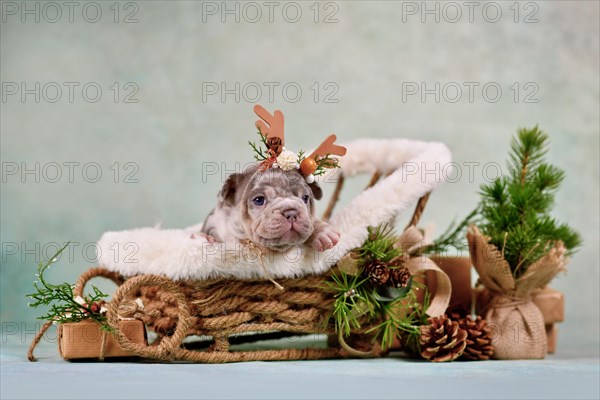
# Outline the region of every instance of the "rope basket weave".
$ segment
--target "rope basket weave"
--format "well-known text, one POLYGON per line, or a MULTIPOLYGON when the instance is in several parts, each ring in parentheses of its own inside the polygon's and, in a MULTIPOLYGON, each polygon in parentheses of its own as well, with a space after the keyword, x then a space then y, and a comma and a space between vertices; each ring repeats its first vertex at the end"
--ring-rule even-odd
MULTIPOLYGON (((126 279, 118 273, 100 267, 89 270, 82 274, 75 286, 75 295, 82 295, 87 282, 94 277, 103 277, 114 281, 118 287, 108 307, 107 318, 122 348, 138 356, 160 361, 185 361, 209 363, 217 363, 262 360, 289 360, 355 357, 378 357, 387 353, 376 342, 369 351, 359 351, 347 344, 360 339, 374 324, 361 324, 361 329, 353 331, 349 338, 336 336, 331 314, 334 297, 326 282, 335 271, 336 266, 323 274, 294 279, 277 280, 284 290, 268 280, 242 280, 226 279, 175 281, 165 277, 154 275, 140 275, 126 279), (324 334, 329 336, 326 348, 281 348, 269 350, 231 350, 230 345, 253 341, 311 334, 324 334), (131 342, 119 329, 118 320, 124 317, 140 319, 157 335, 157 339, 150 345, 131 342), (190 345, 182 343, 190 334, 208 338, 190 345)), ((344 180, 342 175, 338 181, 331 199, 323 215, 323 219, 328 220, 340 196, 344 180)), ((429 196, 429 192, 420 199, 406 228, 417 225, 429 196)), ((374 186, 383 174, 375 171, 366 188, 374 186)))

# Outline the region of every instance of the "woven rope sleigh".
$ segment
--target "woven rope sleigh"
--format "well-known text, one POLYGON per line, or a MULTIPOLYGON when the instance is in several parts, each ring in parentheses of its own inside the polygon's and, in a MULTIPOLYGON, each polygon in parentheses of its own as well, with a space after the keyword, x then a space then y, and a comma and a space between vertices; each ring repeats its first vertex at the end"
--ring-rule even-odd
POLYGON ((82 295, 86 284, 91 278, 102 277, 114 281, 118 286, 108 306, 107 318, 121 347, 135 355, 159 361, 184 361, 208 363, 217 363, 262 360, 288 360, 383 356, 386 352, 376 343, 367 351, 360 351, 349 345, 372 327, 367 324, 346 339, 336 334, 331 315, 334 298, 326 283, 336 268, 336 262, 344 255, 362 243, 367 235, 367 227, 395 220, 396 216, 411 205, 416 207, 407 227, 415 226, 420 218, 430 193, 443 180, 438 177, 406 172, 408 166, 431 171, 433 166, 450 163, 450 154, 446 147, 440 144, 397 139, 378 141, 358 141, 348 145, 348 155, 345 159, 332 196, 322 217, 342 231, 342 239, 338 247, 341 251, 337 258, 328 257, 330 265, 319 265, 318 273, 296 278, 274 277, 283 290, 267 278, 251 279, 215 278, 201 279, 175 279, 157 274, 132 274, 113 266, 92 268, 81 276, 76 284, 75 295, 82 295), (231 345, 260 340, 312 334, 329 335, 329 341, 316 348, 281 348, 262 350, 232 350, 231 345), (337 214, 333 213, 347 176, 371 174, 371 178, 364 192, 337 214), (132 342, 119 329, 119 320, 124 317, 141 319, 148 328, 156 333, 157 339, 148 345, 132 342), (200 341, 185 344, 183 340, 192 335, 201 337, 200 341))

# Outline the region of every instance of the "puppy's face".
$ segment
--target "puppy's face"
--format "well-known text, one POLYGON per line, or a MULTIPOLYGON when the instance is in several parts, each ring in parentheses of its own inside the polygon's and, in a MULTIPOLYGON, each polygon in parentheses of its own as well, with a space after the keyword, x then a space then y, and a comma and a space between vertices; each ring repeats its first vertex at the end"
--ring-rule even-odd
POLYGON ((233 207, 238 209, 245 236, 256 243, 275 250, 283 251, 295 245, 304 243, 314 231, 313 219, 314 199, 320 199, 322 194, 320 188, 315 184, 308 185, 302 175, 296 171, 284 171, 274 168, 261 172, 254 168, 242 174, 235 174, 229 179, 224 188, 226 201, 228 194, 233 207))

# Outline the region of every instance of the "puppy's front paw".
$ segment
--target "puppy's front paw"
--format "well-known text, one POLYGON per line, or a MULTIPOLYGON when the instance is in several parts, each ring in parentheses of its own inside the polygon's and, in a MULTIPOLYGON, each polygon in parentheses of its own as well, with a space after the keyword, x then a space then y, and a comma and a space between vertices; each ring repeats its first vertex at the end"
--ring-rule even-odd
POLYGON ((337 230, 328 225, 321 229, 316 234, 312 242, 312 245, 314 249, 320 252, 324 251, 324 250, 333 248, 339 241, 340 235, 337 230))

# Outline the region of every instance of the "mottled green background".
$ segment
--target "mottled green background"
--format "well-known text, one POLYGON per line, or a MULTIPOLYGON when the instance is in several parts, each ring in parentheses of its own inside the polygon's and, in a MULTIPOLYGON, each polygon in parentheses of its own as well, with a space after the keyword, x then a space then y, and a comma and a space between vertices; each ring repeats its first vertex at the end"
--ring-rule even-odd
MULTIPOLYGON (((470 23, 466 7, 460 20, 454 24, 455 9, 440 10, 440 21, 406 13, 422 2, 338 2, 339 10, 321 3, 316 24, 313 2, 298 2, 303 15, 298 23, 286 22, 281 3, 269 23, 266 7, 259 22, 251 23, 256 12, 248 8, 237 23, 232 15, 223 23, 218 15, 204 14, 201 2, 137 2, 138 11, 120 2, 118 22, 108 3, 101 3, 102 17, 95 24, 82 19, 82 5, 75 10, 73 23, 66 14, 56 23, 4 13, 1 34, 1 76, 3 84, 1 119, 1 152, 3 171, 1 202, 1 323, 26 322, 25 328, 31 329, 38 311, 28 310, 25 297, 34 278, 36 258, 52 255, 53 242, 73 241, 70 260, 65 257, 50 271, 52 280, 73 280, 90 265, 82 249, 108 230, 118 230, 161 223, 166 227, 182 227, 199 222, 211 208, 222 180, 219 175, 203 177, 203 172, 217 163, 232 171, 236 162, 249 162, 252 155, 245 141, 254 136, 253 91, 242 93, 238 102, 233 95, 203 97, 203 85, 224 82, 229 89, 256 81, 264 90, 260 102, 268 108, 281 108, 286 115, 288 144, 292 148, 310 148, 331 131, 344 141, 364 137, 402 137, 446 142, 460 166, 461 178, 440 188, 432 197, 423 221, 436 223, 439 231, 475 206, 479 184, 496 174, 495 164, 486 169, 485 162, 503 165, 515 128, 538 124, 552 136, 550 160, 566 170, 567 178, 556 200, 556 216, 578 228, 587 242, 573 258, 568 273, 559 277, 552 285, 566 293, 567 319, 560 329, 559 346, 598 349, 599 143, 599 15, 597 2, 535 2, 538 9, 521 6, 516 23, 513 2, 499 2, 503 14, 498 22, 485 21, 479 4, 470 23), (437 102, 433 95, 403 97, 403 82, 425 83, 429 89, 450 84, 437 102), (40 102, 32 95, 8 94, 11 84, 33 86, 40 81, 40 102), (81 88, 92 81, 102 88, 102 98, 94 103, 84 99, 81 88), (481 88, 491 81, 504 91, 497 103, 484 99, 481 88), (10 167, 33 169, 40 162, 40 181, 33 175, 8 175, 10 167), (289 82, 302 88, 302 97, 295 102, 292 88, 284 99, 281 88, 289 82), (63 88, 62 98, 53 104, 52 84, 43 94, 42 86, 54 81, 63 88), (85 180, 81 166, 98 164, 103 175, 93 184, 95 170, 90 166, 85 180), (53 162, 61 165, 63 177, 54 184, 43 178, 54 177, 53 162), (123 102, 132 82, 139 89, 132 104, 123 102), (71 103, 65 81, 78 83, 71 103), (465 82, 478 83, 472 103, 465 82), (464 89, 461 100, 452 101, 456 84, 464 89), (69 182, 67 163, 75 162, 73 182, 69 182), (265 81, 277 84, 271 100, 265 81), (124 23, 123 19, 133 11, 138 22, 124 23), (333 11, 338 22, 324 23, 323 19, 333 11), (537 86, 536 103, 524 102, 537 86), (137 182, 125 182, 127 173, 134 171, 137 182), (336 89, 335 103, 324 101, 336 89), (531 12, 537 21, 523 22, 531 12), (115 162, 120 173, 115 182, 115 162), (315 100, 315 81, 320 90, 315 100), (520 90, 515 100, 515 81, 520 90), (120 89, 115 103, 115 87, 120 89)), ((293 19, 296 11, 288 8, 285 17, 293 19)), ((48 8, 46 18, 53 19, 56 13, 48 8)), ((359 182, 344 200, 360 189, 359 182)))

